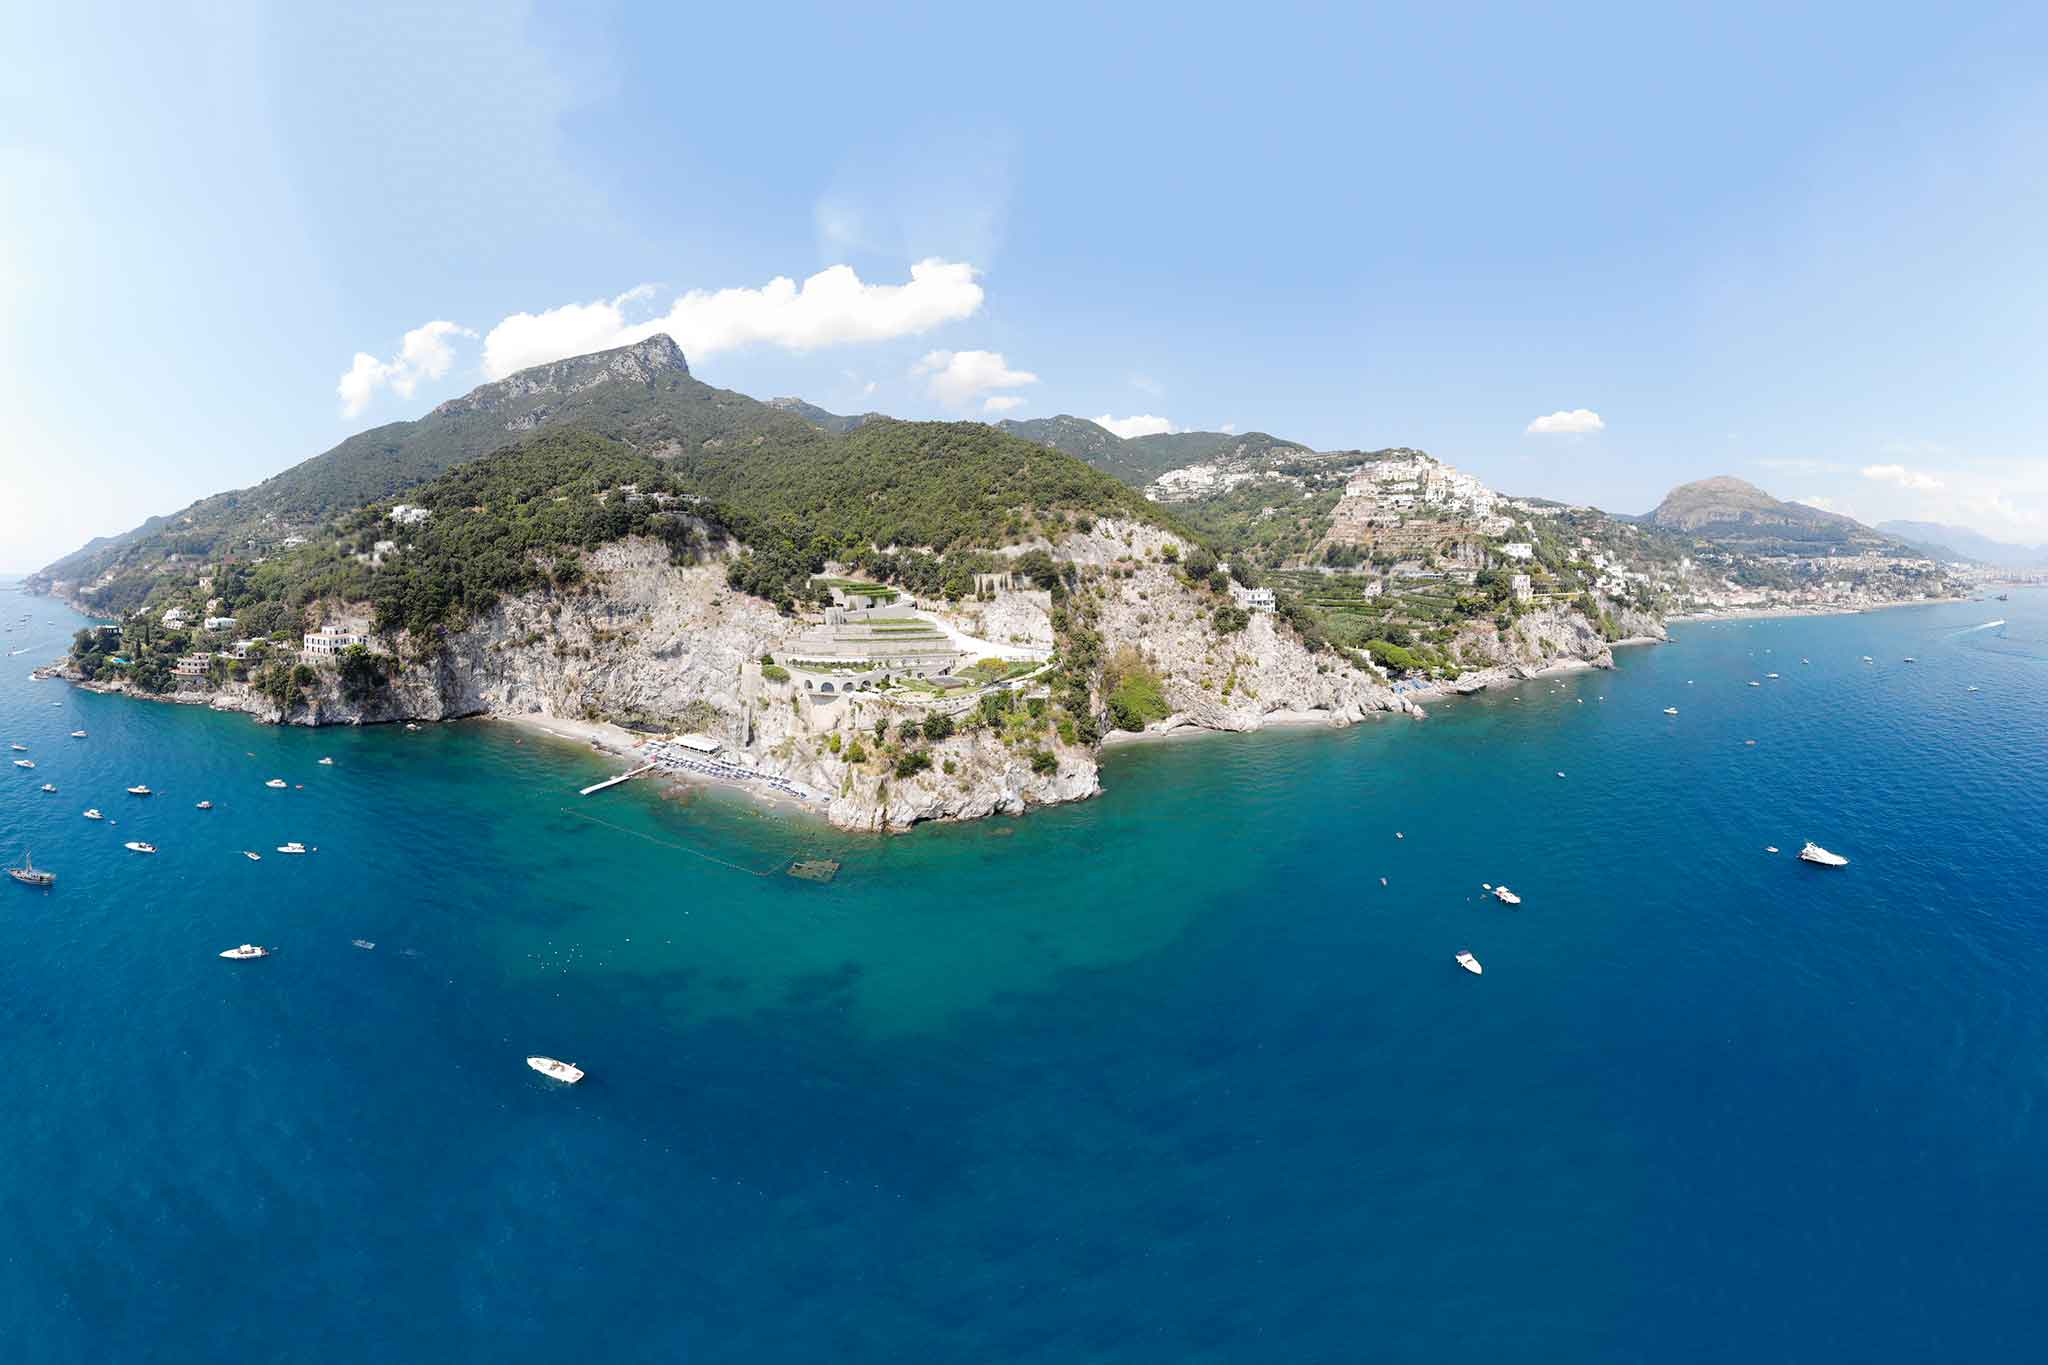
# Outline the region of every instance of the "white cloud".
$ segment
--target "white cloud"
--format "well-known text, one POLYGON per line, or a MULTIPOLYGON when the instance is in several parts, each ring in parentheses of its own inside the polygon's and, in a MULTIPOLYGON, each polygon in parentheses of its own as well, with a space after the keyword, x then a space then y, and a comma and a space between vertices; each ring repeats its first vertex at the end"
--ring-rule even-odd
POLYGON ((1228 435, 1234 435, 1237 431, 1237 427, 1235 423, 1224 423, 1217 429, 1222 433, 1228 435))
POLYGON ((1860 471, 1863 478, 1879 482, 1893 483, 1907 490, 1932 491, 1941 489, 1945 486, 1941 479, 1927 473, 1911 470, 1900 464, 1878 464, 1863 467, 1860 471))
POLYGON ((1571 434, 1604 431, 1604 421, 1596 412, 1584 408, 1573 410, 1560 410, 1532 420, 1525 429, 1525 434, 1571 434))
POLYGON ((1020 396, 1008 395, 986 397, 983 403, 984 411, 995 413, 1009 412, 1021 406, 1026 400, 1020 396))
POLYGON ((864 396, 873 394, 876 392, 878 385, 877 381, 870 380, 866 382, 861 391, 864 396))
POLYGON ((1122 418, 1106 415, 1096 416, 1093 421, 1121 438, 1128 439, 1142 436, 1173 433, 1179 430, 1169 418, 1149 414, 1140 414, 1122 418))
POLYGON ((933 350, 918 361, 911 371, 913 377, 927 376, 927 390, 930 396, 948 407, 967 408, 990 390, 1018 388, 1039 382, 1034 373, 1010 369, 1001 353, 980 350, 958 351, 933 350))
POLYGON ((848 264, 833 265, 798 283, 780 276, 761 287, 690 291, 676 298, 663 315, 629 321, 629 305, 648 299, 652 286, 643 286, 613 298, 508 316, 485 339, 484 370, 494 379, 535 364, 633 343, 663 332, 671 336, 690 359, 756 344, 769 344, 800 352, 836 344, 881 341, 913 335, 978 313, 985 296, 971 264, 931 258, 912 265, 907 283, 866 284, 848 264))
POLYGON ((436 380, 447 374, 454 362, 453 337, 475 337, 477 333, 448 320, 435 320, 404 334, 398 355, 389 361, 380 361, 372 354, 357 352, 349 370, 341 376, 336 387, 345 416, 359 415, 381 388, 387 388, 402 397, 412 397, 420 380, 436 380))

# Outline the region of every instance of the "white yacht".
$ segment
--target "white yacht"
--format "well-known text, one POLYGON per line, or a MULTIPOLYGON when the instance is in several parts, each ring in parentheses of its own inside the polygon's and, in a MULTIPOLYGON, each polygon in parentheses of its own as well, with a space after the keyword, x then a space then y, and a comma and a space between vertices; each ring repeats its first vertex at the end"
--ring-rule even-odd
POLYGON ((235 960, 245 960, 269 956, 269 950, 260 946, 246 943, 234 948, 220 952, 218 956, 224 959, 235 960))
POLYGON ((373 950, 376 946, 374 942, 366 939, 357 938, 351 940, 353 946, 366 951, 373 950))
POLYGON ((297 841, 291 841, 284 845, 277 846, 276 851, 281 854, 304 854, 308 851, 305 845, 297 841))
POLYGON ((243 855, 251 861, 261 861, 261 855, 254 851, 245 850, 243 855))
POLYGON ((203 800, 195 804, 195 808, 199 810, 210 810, 214 807, 210 800, 203 800))
POLYGON ((137 784, 126 788, 127 793, 139 797, 147 797, 153 794, 150 788, 143 784, 137 784))
POLYGON ((88 733, 84 728, 70 732, 70 737, 77 738, 86 738, 88 733))
POLYGON ((1664 708, 1664 714, 1672 716, 1679 715, 1678 708, 1674 707, 1664 708))
POLYGON ((1775 854, 1780 851, 1777 846, 1767 845, 1765 847, 1765 851, 1770 854, 1775 854))
POLYGON ((1753 688, 1756 688, 1761 686, 1759 681, 1752 680, 1747 685, 1753 688))
POLYGON ((59 789, 53 784, 47 782, 42 784, 40 790, 45 793, 56 793, 59 789))
POLYGON ((20 743, 11 743, 11 749, 16 752, 28 752, 28 746, 20 743))
POLYGON ((1841 867, 1848 865, 1848 859, 1825 849, 1808 840, 1798 856, 1802 860, 1827 867, 1841 867))
POLYGON ((537 1072, 552 1079, 568 1084, 575 1084, 584 1079, 585 1073, 575 1065, 544 1056, 534 1055, 526 1058, 527 1065, 537 1072))
POLYGON ((1476 958, 1469 951, 1461 950, 1455 956, 1456 962, 1467 971, 1475 975, 1483 975, 1483 967, 1476 958))
POLYGON ((89 808, 83 812, 83 818, 90 820, 101 820, 104 818, 102 812, 96 808, 89 808))
POLYGON ((317 763, 322 766, 334 766, 334 760, 330 757, 322 757, 317 763))
POLYGON ((273 789, 284 789, 289 785, 282 779, 273 778, 265 782, 266 787, 273 789))
POLYGON ((140 841, 130 841, 125 843, 124 847, 133 852, 140 854, 154 854, 159 850, 152 844, 140 841))
POLYGON ((1504 884, 1493 889, 1493 894, 1500 902, 1513 906, 1518 906, 1523 899, 1504 884))
POLYGON ((1918 660, 1913 656, 1905 656, 1901 661, 1905 663, 1914 663, 1918 660))
POLYGON ((1773 679, 1771 680, 1779 679, 1780 675, 1774 672, 1770 672, 1765 675, 1766 679, 1773 679))

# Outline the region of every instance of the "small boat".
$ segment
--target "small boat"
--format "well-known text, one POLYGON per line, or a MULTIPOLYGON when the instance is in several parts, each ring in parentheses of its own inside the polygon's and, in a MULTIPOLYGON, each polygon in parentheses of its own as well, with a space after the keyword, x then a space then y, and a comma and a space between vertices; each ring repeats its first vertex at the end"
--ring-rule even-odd
POLYGON ((1874 661, 1872 656, 1861 656, 1861 661, 1865 663, 1870 663, 1874 661))
POLYGON ((304 854, 308 851, 305 845, 297 841, 293 841, 277 847, 276 851, 281 854, 290 854, 295 855, 304 854))
POLYGON ((1777 846, 1765 845, 1765 851, 1771 854, 1775 854, 1780 851, 1777 846))
POLYGON ((1802 657, 1801 661, 1802 665, 1810 665, 1810 659, 1802 657))
POLYGON ((1914 663, 1918 660, 1913 656, 1905 656, 1901 661, 1905 663, 1914 663))
POLYGON ((246 943, 234 948, 220 952, 218 956, 224 959, 235 960, 245 960, 269 956, 269 950, 260 946, 246 943))
POLYGON ((81 729, 70 732, 70 737, 75 738, 87 738, 88 731, 81 729))
POLYGON ((1772 680, 1779 679, 1780 675, 1774 672, 1765 674, 1766 679, 1772 680))
POLYGON ((526 1057, 528 1067, 543 1075, 566 1084, 575 1084, 584 1079, 585 1073, 574 1065, 551 1058, 539 1055, 526 1057))
POLYGON ((1848 865, 1848 859, 1827 850, 1808 840, 1798 856, 1802 860, 1819 865, 1831 867, 1840 867, 1848 865))
POLYGON ((1567 775, 1562 771, 1557 771, 1555 775, 1560 779, 1564 779, 1567 775))
POLYGON ((405 732, 417 732, 420 727, 416 724, 409 722, 404 726, 405 732))
POLYGON ((284 780, 273 778, 265 782, 266 787, 273 789, 285 789, 288 785, 284 780))
POLYGON ((1981 690, 1977 685, 1971 685, 1966 688, 1966 692, 1977 692, 1981 690))
POLYGON ((1503 903, 1513 906, 1519 905, 1522 899, 1519 895, 1511 891, 1505 884, 1494 889, 1493 895, 1503 903))
POLYGON ((47 887, 53 885, 56 878, 54 873, 34 867, 31 855, 25 850, 23 864, 19 867, 11 867, 6 869, 8 875, 15 880, 24 884, 39 887, 47 887))
POLYGON ((40 790, 46 793, 56 793, 59 789, 53 784, 47 782, 41 785, 40 790))
POLYGON ((334 760, 330 757, 323 757, 318 760, 318 765, 325 766, 333 766, 334 760))
POLYGON ((1400 839, 1404 839, 1404 834, 1400 832, 1396 832, 1395 838, 1400 839))
POLYGON ((32 760, 22 759, 18 759, 14 761, 14 765, 20 768, 27 769, 33 769, 36 765, 32 760))
POLYGON ((195 804, 195 809, 202 810, 210 810, 214 807, 210 800, 203 800, 195 804))
POLYGON ((366 951, 373 950, 376 946, 375 942, 365 939, 357 938, 351 940, 353 946, 366 951))
POLYGON ((1756 688, 1761 686, 1759 681, 1752 680, 1747 685, 1753 688, 1756 688))
POLYGON ((1679 714, 1677 707, 1668 707, 1664 709, 1664 714, 1672 716, 1675 716, 1679 714))
POLYGON ((128 794, 140 797, 148 797, 152 795, 151 789, 142 783, 126 788, 128 794))
POLYGON ((154 845, 140 841, 129 841, 123 846, 133 852, 140 854, 155 854, 158 850, 154 845))
POLYGON ((10 748, 16 752, 28 752, 28 746, 18 743, 13 743, 10 748))
POLYGON ((88 808, 83 814, 83 818, 96 821, 104 818, 102 812, 96 808, 88 808))
POLYGON ((1483 974, 1483 967, 1476 958, 1469 951, 1461 950, 1455 956, 1456 963, 1475 976, 1483 974))
POLYGON ((257 861, 261 861, 261 855, 254 851, 244 850, 244 856, 250 860, 257 861))

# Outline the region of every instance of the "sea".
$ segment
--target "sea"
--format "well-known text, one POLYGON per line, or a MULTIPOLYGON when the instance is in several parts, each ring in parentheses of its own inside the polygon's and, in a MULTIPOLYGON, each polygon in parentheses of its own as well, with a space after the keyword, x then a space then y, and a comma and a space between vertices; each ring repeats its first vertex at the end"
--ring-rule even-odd
POLYGON ((671 793, 645 781, 578 797, 616 766, 579 747, 496 722, 303 730, 29 680, 83 619, 1 583, 0 738, 38 766, 0 770, 0 851, 58 874, 47 892, 0 881, 0 1357, 9 1361, 1428 1362, 1988 1361, 2048 1356, 2048 591, 1839 617, 1677 623, 1670 645, 1621 650, 1617 669, 1554 676, 1434 706, 1430 719, 1132 744, 1107 754, 1101 798, 1019 817, 861 837, 729 793, 671 793), (537 1052, 587 1069, 571 1088, 526 1067, 537 1052), (1834 871, 1795 860, 1808 839, 1851 859, 1834 871), (808 857, 841 864, 829 883, 787 875, 808 857), (258 962, 216 956, 246 941, 275 950, 258 962))

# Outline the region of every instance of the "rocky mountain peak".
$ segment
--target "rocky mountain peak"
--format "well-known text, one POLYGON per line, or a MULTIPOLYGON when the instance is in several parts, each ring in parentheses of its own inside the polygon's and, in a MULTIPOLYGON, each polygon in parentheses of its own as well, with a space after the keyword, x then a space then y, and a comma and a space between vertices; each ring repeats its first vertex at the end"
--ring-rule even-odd
POLYGON ((441 416, 476 411, 487 412, 516 401, 548 395, 568 396, 610 381, 652 385, 664 379, 690 377, 686 356, 668 334, 657 334, 630 345, 529 367, 435 407, 432 415, 441 416))

